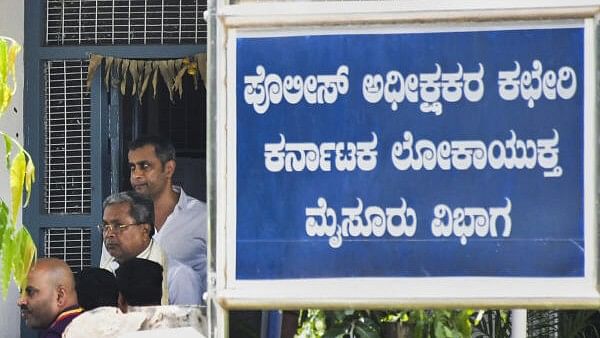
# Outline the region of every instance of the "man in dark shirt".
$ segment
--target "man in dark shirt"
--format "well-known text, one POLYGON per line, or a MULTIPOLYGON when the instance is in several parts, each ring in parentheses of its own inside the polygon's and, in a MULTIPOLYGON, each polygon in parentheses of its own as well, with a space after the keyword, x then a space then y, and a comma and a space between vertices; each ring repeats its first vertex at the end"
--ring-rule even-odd
POLYGON ((133 258, 121 264, 115 272, 118 291, 118 305, 123 313, 127 313, 129 306, 152 306, 161 304, 162 293, 163 269, 160 264, 150 260, 139 258, 133 258))
POLYGON ((22 292, 17 304, 21 309, 21 314, 28 327, 42 331, 41 338, 60 338, 65 328, 82 310, 78 305, 73 273, 67 264, 62 260, 51 258, 44 258, 38 260, 30 270, 26 288, 22 292))
POLYGON ((76 289, 79 305, 86 311, 88 311, 103 306, 109 306, 116 307, 117 305, 118 291, 115 277, 110 271, 95 267, 89 267, 84 269, 75 275, 76 289))

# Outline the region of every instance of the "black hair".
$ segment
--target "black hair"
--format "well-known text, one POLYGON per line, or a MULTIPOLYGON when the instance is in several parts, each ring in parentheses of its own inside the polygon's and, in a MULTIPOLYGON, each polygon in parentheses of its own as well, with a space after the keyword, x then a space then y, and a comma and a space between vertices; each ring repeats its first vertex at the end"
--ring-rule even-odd
POLYGON ((173 145, 169 140, 162 138, 158 136, 150 135, 140 137, 133 141, 129 144, 128 149, 130 151, 138 149, 148 145, 153 145, 154 149, 156 155, 164 166, 166 162, 171 160, 175 160, 176 154, 175 149, 173 145))
POLYGON ((119 268, 115 271, 118 290, 128 305, 133 306, 138 306, 161 305, 163 276, 162 275, 163 269, 161 265, 153 261, 139 258, 134 258, 120 264, 119 268))
POLYGON ((89 267, 91 268, 85 268, 75 275, 75 286, 78 299, 78 304, 87 311, 102 306, 117 306, 117 300, 118 296, 117 283, 115 277, 110 271, 99 268, 89 267))

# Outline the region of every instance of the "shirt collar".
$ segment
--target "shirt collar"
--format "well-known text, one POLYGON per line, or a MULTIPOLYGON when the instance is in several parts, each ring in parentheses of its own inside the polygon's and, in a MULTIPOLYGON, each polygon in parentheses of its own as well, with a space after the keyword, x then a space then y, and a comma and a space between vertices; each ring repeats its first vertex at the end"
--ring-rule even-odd
MULTIPOLYGON (((153 251, 154 242, 155 242, 153 238, 151 238, 149 243, 147 247, 140 253, 135 257, 140 258, 152 260, 150 256, 153 256, 154 250, 153 251)), ((106 268, 112 272, 114 274, 116 270, 120 265, 114 256, 110 256, 110 260, 106 268)), ((155 235, 156 237, 156 232, 155 235)))
POLYGON ((135 257, 139 258, 148 259, 152 254, 154 244, 154 240, 151 238, 149 243, 147 247, 139 254, 135 257))
POLYGON ((185 204, 187 203, 188 197, 186 193, 184 191, 180 186, 173 185, 172 187, 175 192, 179 194, 179 198, 175 207, 180 210, 184 209, 185 204))
POLYGON ((50 326, 50 328, 51 328, 64 319, 68 317, 69 317, 80 314, 82 311, 83 313, 83 308, 82 308, 77 305, 73 305, 73 306, 67 308, 57 316, 57 317, 50 326))

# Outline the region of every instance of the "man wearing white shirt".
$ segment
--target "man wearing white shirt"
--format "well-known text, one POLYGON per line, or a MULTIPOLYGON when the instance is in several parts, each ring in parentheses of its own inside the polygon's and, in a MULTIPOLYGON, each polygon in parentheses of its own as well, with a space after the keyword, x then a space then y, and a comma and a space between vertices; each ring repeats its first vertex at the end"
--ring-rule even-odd
POLYGON ((154 203, 155 219, 155 233, 153 238, 157 241, 168 256, 192 268, 206 286, 206 253, 207 225, 206 204, 186 194, 181 187, 174 186, 172 179, 176 167, 175 150, 172 144, 166 140, 153 136, 147 136, 136 139, 129 145, 128 160, 130 168, 130 182, 133 189, 139 193, 152 199, 154 203))
POLYGON ((201 294, 205 291, 205 282, 188 266, 180 263, 165 254, 158 243, 152 238, 154 231, 154 206, 152 200, 134 191, 114 194, 106 198, 103 204, 103 222, 100 226, 106 251, 104 251, 101 260, 100 267, 108 270, 114 273, 120 264, 135 257, 151 260, 160 264, 163 268, 164 273, 163 284, 163 304, 201 304, 201 294))

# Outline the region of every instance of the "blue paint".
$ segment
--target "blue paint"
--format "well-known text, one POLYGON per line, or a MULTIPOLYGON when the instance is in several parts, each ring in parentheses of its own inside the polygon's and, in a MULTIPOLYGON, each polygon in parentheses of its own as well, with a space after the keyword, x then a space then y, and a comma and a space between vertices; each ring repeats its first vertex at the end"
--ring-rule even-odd
POLYGON ((236 278, 241 279, 268 279, 354 277, 490 276, 497 277, 582 277, 584 273, 583 171, 583 28, 562 28, 469 32, 304 36, 237 39, 236 89, 237 99, 237 171, 236 278), (484 169, 452 170, 399 170, 392 164, 391 151, 394 142, 402 141, 404 131, 411 131, 415 140, 428 139, 436 145, 445 140, 479 140, 488 145, 494 140, 507 141, 512 129, 519 139, 551 139, 555 129, 559 134, 559 164, 563 171, 561 177, 545 177, 539 165, 532 169, 492 169, 489 164, 484 169), (403 101, 395 112, 384 99, 376 103, 367 103, 362 92, 363 77, 368 74, 385 74, 394 69, 404 75, 434 73, 436 62, 445 74, 457 72, 459 62, 466 72, 477 72, 479 62, 484 68, 484 96, 476 103, 463 98, 457 102, 444 102, 442 115, 420 112, 419 103, 403 101), (357 207, 357 197, 367 206, 398 207, 403 197, 417 215, 417 230, 413 237, 346 237, 340 248, 334 249, 328 243, 329 237, 307 236, 305 208, 316 208, 318 197, 323 197, 341 220, 341 208, 357 207), (265 144, 279 142, 282 133, 287 142, 366 142, 372 140, 371 132, 377 134, 377 165, 373 171, 337 171, 332 160, 333 171, 315 170, 269 172, 265 167, 265 144), (308 104, 304 99, 294 105, 283 100, 260 115, 244 99, 244 76, 257 75, 256 65, 263 65, 267 74, 308 76, 335 74, 340 65, 348 65, 349 90, 332 104, 308 104), (498 71, 514 70, 516 60, 523 71, 531 70, 534 59, 542 63, 543 71, 571 67, 577 75, 577 92, 568 99, 550 100, 543 96, 530 109, 525 99, 506 101, 498 93, 498 71), (457 237, 435 237, 431 230, 434 206, 441 203, 453 208, 475 207, 488 208, 506 206, 506 197, 511 201, 512 230, 509 237, 501 237, 502 226, 498 227, 499 237, 470 237, 464 246, 457 237))

